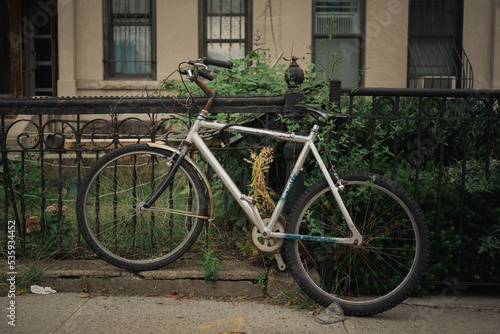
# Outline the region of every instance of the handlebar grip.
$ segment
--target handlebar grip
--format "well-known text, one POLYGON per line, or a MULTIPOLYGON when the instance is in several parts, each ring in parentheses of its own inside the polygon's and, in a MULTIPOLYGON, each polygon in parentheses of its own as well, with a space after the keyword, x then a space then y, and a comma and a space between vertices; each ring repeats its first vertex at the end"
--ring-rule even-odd
POLYGON ((198 72, 200 76, 201 76, 209 80, 210 81, 211 81, 215 78, 209 73, 204 71, 199 70, 198 72))
POLYGON ((220 60, 216 59, 213 59, 206 57, 204 58, 203 59, 203 63, 206 65, 211 65, 219 67, 223 67, 225 68, 232 69, 233 67, 233 63, 229 61, 220 60))

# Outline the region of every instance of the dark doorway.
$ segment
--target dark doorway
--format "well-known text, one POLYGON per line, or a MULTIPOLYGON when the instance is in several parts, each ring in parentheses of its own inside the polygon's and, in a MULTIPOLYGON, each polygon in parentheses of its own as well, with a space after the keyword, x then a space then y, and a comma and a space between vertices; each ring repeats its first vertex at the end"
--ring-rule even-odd
POLYGON ((57 61, 56 14, 57 6, 56 1, 23 1, 21 24, 22 37, 23 43, 23 90, 25 96, 53 96, 57 95, 56 87, 57 79, 57 61))
POLYGON ((9 4, 9 0, 0 0, 0 96, 11 95, 12 93, 11 87, 10 54, 9 31, 10 33, 9 4))
POLYGON ((57 0, 0 0, 0 95, 27 96, 57 96, 57 0))

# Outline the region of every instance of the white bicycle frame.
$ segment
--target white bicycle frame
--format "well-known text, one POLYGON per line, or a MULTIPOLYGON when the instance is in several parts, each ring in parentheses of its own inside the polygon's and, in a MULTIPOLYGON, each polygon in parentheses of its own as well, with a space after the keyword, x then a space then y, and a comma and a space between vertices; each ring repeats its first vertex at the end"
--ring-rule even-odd
POLYGON ((260 229, 264 238, 275 238, 308 240, 346 244, 361 244, 362 237, 353 222, 339 194, 339 188, 335 184, 314 143, 320 126, 314 125, 307 137, 278 131, 239 126, 226 127, 226 124, 212 121, 206 121, 205 113, 200 113, 190 129, 184 141, 184 146, 194 144, 216 173, 252 222, 260 229), (298 158, 269 221, 265 224, 257 208, 255 200, 243 194, 212 153, 199 134, 199 129, 206 129, 221 130, 243 134, 248 134, 304 144, 301 152, 298 158), (352 234, 350 238, 325 237, 273 232, 275 226, 282 212, 291 189, 310 152, 312 152, 314 157, 330 187, 332 193, 352 234))

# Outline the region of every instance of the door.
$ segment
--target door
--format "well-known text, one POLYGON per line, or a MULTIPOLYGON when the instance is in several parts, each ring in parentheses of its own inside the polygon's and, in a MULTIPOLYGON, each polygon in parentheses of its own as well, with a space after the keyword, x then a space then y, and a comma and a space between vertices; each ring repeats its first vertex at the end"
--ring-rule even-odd
POLYGON ((57 58, 56 17, 56 5, 47 5, 40 1, 36 2, 27 1, 23 3, 21 23, 22 27, 23 51, 23 84, 25 96, 56 96, 57 70, 57 58))

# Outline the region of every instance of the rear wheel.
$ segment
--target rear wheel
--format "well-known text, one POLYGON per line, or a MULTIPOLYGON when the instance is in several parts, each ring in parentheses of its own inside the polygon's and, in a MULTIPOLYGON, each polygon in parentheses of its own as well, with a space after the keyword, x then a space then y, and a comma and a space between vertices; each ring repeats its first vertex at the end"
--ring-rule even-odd
MULTIPOLYGON (((367 172, 347 172, 338 174, 344 182, 345 189, 340 194, 355 225, 363 237, 363 242, 359 245, 348 245, 314 241, 292 240, 285 240, 285 257, 296 280, 303 290, 312 298, 326 307, 337 300, 347 315, 368 315, 378 313, 393 307, 405 299, 420 280, 425 270, 429 251, 429 241, 428 230, 423 214, 409 194, 391 180, 367 172)), ((343 238, 351 238, 351 233, 346 224, 326 180, 322 180, 310 187, 297 202, 286 228, 288 233, 343 238)))
POLYGON ((78 192, 77 201, 77 213, 79 229, 90 248, 105 260, 116 266, 130 270, 149 270, 161 267, 177 259, 189 249, 198 237, 207 214, 207 200, 203 185, 198 175, 188 162, 183 161, 172 182, 150 209, 142 209, 141 204, 161 181, 170 169, 170 151, 139 144, 122 147, 112 151, 97 161, 84 178, 78 192))

